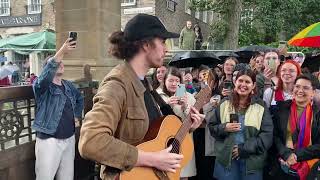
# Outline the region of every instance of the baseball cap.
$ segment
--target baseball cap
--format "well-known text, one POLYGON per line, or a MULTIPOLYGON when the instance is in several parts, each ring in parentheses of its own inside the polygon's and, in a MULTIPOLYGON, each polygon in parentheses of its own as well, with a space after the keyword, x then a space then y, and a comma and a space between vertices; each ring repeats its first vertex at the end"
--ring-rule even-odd
POLYGON ((178 38, 179 34, 167 31, 165 27, 158 17, 152 15, 144 14, 139 14, 135 16, 130 20, 129 20, 125 27, 124 32, 124 36, 126 40, 131 41, 136 41, 151 37, 157 37, 166 39, 169 38, 178 38))

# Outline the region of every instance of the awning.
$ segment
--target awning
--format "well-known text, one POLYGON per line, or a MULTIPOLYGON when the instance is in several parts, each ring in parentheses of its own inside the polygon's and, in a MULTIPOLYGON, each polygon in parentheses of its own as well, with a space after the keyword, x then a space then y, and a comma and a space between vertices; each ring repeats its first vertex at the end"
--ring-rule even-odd
POLYGON ((33 52, 43 51, 51 51, 55 50, 56 44, 55 46, 56 41, 56 37, 55 33, 47 30, 40 32, 36 32, 18 36, 8 38, 0 39, 0 51, 11 50, 17 52, 15 53, 24 54, 29 54, 33 52))

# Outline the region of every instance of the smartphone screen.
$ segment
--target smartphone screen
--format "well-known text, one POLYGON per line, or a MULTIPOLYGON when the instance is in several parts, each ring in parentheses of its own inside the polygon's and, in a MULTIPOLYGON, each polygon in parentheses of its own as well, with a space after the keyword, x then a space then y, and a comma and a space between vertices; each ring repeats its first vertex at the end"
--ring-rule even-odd
POLYGON ((69 38, 73 38, 70 40, 70 42, 78 40, 77 39, 77 32, 69 32, 69 38))
POLYGON ((186 91, 185 84, 180 84, 179 83, 178 88, 175 95, 178 97, 183 97, 185 95, 186 91))
POLYGON ((268 66, 274 73, 276 70, 276 64, 275 60, 271 59, 269 60, 268 61, 268 66))
POLYGON ((230 123, 238 123, 239 122, 238 115, 239 114, 230 114, 230 123))
POLYGON ((232 82, 230 81, 224 81, 224 88, 227 89, 231 90, 232 88, 232 82))

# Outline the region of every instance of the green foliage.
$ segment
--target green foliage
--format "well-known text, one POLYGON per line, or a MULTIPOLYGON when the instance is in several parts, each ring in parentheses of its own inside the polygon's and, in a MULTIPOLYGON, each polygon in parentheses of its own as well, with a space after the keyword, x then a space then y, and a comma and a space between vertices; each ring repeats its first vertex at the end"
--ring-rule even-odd
MULTIPOLYGON (((253 14, 252 18, 242 18, 240 24, 239 45, 242 46, 254 44, 269 44, 273 42, 277 42, 280 40, 288 40, 304 28, 320 20, 320 4, 319 0, 246 0, 242 0, 243 6, 242 16, 246 15, 246 10, 252 10, 253 14)), ((227 17, 228 13, 232 13, 232 11, 234 0, 190 0, 190 9, 202 11, 212 10, 216 13, 220 13, 222 17, 211 25, 211 29, 210 38, 214 39, 214 41, 219 42, 223 41, 226 35, 228 28, 228 24, 227 17)), ((313 49, 294 47, 289 47, 289 50, 300 51, 312 51, 313 49)))
POLYGON ((208 39, 212 40, 217 43, 222 44, 226 36, 228 25, 226 24, 228 24, 225 17, 228 12, 230 11, 231 4, 234 0, 189 0, 190 9, 192 10, 205 11, 212 11, 221 15, 219 19, 215 20, 210 26, 210 33, 208 39))

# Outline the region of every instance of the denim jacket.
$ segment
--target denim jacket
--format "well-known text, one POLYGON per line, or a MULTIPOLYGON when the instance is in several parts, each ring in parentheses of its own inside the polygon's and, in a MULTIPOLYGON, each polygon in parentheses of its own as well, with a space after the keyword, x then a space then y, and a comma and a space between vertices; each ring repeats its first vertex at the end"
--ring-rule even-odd
POLYGON ((81 118, 82 114, 83 106, 83 98, 80 92, 71 82, 66 80, 62 80, 62 83, 65 89, 65 94, 57 87, 52 83, 54 77, 59 65, 54 59, 50 59, 47 63, 39 77, 34 81, 33 85, 33 89, 37 106, 36 114, 34 122, 32 128, 38 132, 41 132, 46 134, 53 135, 56 131, 59 124, 66 100, 67 96, 70 100, 73 108, 74 117, 81 118))

